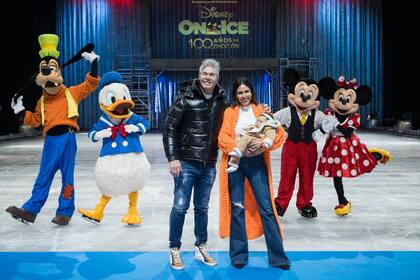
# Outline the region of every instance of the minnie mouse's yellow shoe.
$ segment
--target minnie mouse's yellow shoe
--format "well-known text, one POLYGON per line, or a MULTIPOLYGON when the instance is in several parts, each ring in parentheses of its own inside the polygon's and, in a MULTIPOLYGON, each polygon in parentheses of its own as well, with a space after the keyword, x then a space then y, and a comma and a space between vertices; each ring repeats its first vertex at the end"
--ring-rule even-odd
POLYGON ((137 191, 129 194, 129 208, 128 213, 124 216, 122 217, 121 222, 125 223, 129 225, 137 225, 141 224, 142 220, 138 213, 137 208, 138 193, 137 191))
POLYGON ((375 158, 379 162, 383 164, 385 164, 392 160, 392 155, 387 151, 383 149, 375 148, 371 148, 373 149, 369 149, 369 151, 375 158))
POLYGON ((335 209, 336 215, 341 216, 343 216, 349 214, 351 211, 351 202, 347 202, 347 204, 345 205, 341 204, 336 206, 335 209))

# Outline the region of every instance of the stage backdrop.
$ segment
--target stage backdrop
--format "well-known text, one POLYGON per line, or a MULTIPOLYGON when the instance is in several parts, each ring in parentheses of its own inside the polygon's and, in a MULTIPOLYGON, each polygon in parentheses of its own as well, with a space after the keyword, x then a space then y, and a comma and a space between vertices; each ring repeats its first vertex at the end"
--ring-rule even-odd
POLYGON ((342 75, 349 79, 356 77, 360 84, 367 84, 372 88, 373 96, 371 103, 365 106, 360 106, 359 112, 362 116, 362 123, 366 125, 366 117, 371 112, 378 112, 381 118, 383 114, 383 41, 382 6, 380 0, 320 0, 316 1, 310 0, 286 0, 277 2, 278 6, 276 13, 277 22, 276 41, 277 57, 297 58, 315 57, 318 61, 318 77, 312 77, 318 79, 327 75, 337 78, 342 75))
POLYGON ((172 1, 162 0, 153 0, 151 4, 151 26, 152 58, 163 59, 198 58, 270 58, 275 56, 275 0, 258 1, 250 0, 225 0, 211 1, 177 0, 172 1))
MULTIPOLYGON (((95 44, 95 52, 101 56, 99 63, 99 76, 109 71, 116 71, 119 66, 118 57, 123 56, 135 57, 141 61, 150 61, 149 21, 150 11, 147 1, 121 0, 59 0, 57 4, 57 32, 60 38, 59 47, 62 61, 66 61, 74 55, 81 47, 90 42, 95 44)), ((98 91, 96 91, 79 105, 79 122, 81 129, 89 130, 101 114, 98 103, 98 91)), ((64 77, 67 86, 82 82, 90 68, 89 63, 83 60, 64 69, 64 77)))
MULTIPOLYGON (((95 42, 97 51, 101 56, 100 73, 118 69, 118 57, 123 56, 137 57, 141 61, 140 65, 146 69, 152 59, 172 59, 213 57, 218 58, 265 58, 269 57, 295 59, 315 58, 318 62, 317 80, 326 75, 336 78, 341 74, 349 78, 356 77, 360 83, 370 85, 373 91, 373 98, 370 104, 360 108, 363 124, 369 112, 374 111, 383 116, 383 51, 382 6, 379 0, 354 1, 344 0, 291 0, 277 1, 273 0, 255 1, 248 0, 214 1, 174 0, 175 1, 152 0, 59 0, 57 4, 57 32, 61 39, 59 49, 63 55, 63 60, 70 58, 78 49, 88 42, 95 42)), ((80 124, 83 129, 89 129, 100 114, 96 95, 92 95, 80 106, 81 112, 80 124)), ((64 71, 67 85, 82 81, 88 68, 87 63, 79 62, 64 71)), ((165 104, 169 104, 170 93, 162 93, 167 100, 165 104)), ((278 86, 272 95, 281 94, 278 86)), ((154 89, 149 94, 154 98, 154 89)))

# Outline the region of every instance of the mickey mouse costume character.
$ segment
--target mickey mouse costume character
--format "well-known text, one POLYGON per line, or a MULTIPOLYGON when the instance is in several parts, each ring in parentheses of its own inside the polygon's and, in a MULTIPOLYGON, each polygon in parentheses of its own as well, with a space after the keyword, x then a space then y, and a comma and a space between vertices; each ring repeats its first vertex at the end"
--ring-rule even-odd
POLYGON ((360 105, 365 105, 369 103, 372 97, 371 88, 365 85, 358 87, 357 80, 353 78, 351 81, 345 81, 345 77, 341 76, 336 83, 331 77, 326 77, 320 81, 320 85, 328 90, 323 91, 322 96, 328 100, 329 109, 324 110, 326 114, 335 118, 330 121, 334 124, 334 129, 330 133, 324 145, 318 167, 319 174, 325 177, 333 177, 334 184, 338 197, 339 204, 335 208, 336 214, 340 216, 347 215, 351 210, 351 204, 344 195, 344 189, 342 181, 342 177, 351 178, 373 171, 378 161, 385 163, 391 159, 391 155, 387 151, 375 148, 370 150, 360 140, 355 131, 360 125, 360 115, 356 113, 360 105))
MULTIPOLYGON (((41 49, 39 53, 41 60, 39 66, 39 72, 36 78, 36 84, 43 88, 43 94, 36 104, 35 112, 25 111, 24 124, 34 127, 42 127, 45 139, 39 171, 38 175, 32 190, 32 196, 19 208, 15 206, 10 206, 6 210, 14 218, 26 223, 33 223, 47 199, 52 181, 56 172, 60 169, 62 176, 62 187, 59 197, 59 205, 56 211, 56 215, 51 222, 60 225, 68 225, 74 211, 74 169, 77 146, 75 133, 79 131, 77 120, 78 116, 77 105, 97 88, 99 81, 97 74, 97 63, 100 57, 93 52, 80 52, 68 62, 61 67, 58 60, 60 54, 57 48, 59 37, 54 34, 41 34, 38 39, 41 49), (86 80, 78 85, 67 88, 63 83, 63 78, 61 73, 62 67, 80 59, 82 56, 92 64, 92 71, 86 75, 86 80)), ((11 106, 16 114, 24 110, 23 101, 23 96, 12 99, 11 106)))
POLYGON ((140 224, 142 220, 137 211, 138 191, 144 187, 149 176, 151 169, 150 165, 147 159, 140 141, 139 136, 145 134, 146 130, 150 127, 149 121, 130 111, 134 107, 134 103, 131 99, 130 93, 126 85, 122 83, 121 75, 117 72, 109 72, 103 75, 99 85, 100 90, 99 97, 100 108, 104 112, 100 118, 99 122, 89 131, 88 136, 94 143, 103 138, 103 145, 95 167, 95 180, 102 195, 99 202, 93 210, 87 210, 79 207, 77 211, 87 218, 96 222, 100 222, 103 217, 105 207, 113 196, 122 195, 128 195, 129 201, 129 209, 127 214, 123 217, 121 221, 129 225, 136 225, 140 224))
POLYGON ((281 177, 278 189, 278 194, 275 199, 278 215, 283 216, 286 211, 293 193, 296 175, 299 171, 299 190, 297 194, 297 198, 296 205, 301 216, 309 219, 317 216, 317 209, 312 205, 313 191, 313 180, 316 168, 317 154, 317 145, 315 140, 319 139, 322 135, 333 129, 333 125, 321 111, 317 110, 320 104, 319 100, 319 93, 323 90, 316 81, 309 79, 299 79, 299 74, 295 69, 289 68, 284 72, 284 81, 289 87, 294 89, 294 92, 288 95, 289 106, 275 113, 274 116, 287 130, 287 139, 283 147, 281 158, 281 177))

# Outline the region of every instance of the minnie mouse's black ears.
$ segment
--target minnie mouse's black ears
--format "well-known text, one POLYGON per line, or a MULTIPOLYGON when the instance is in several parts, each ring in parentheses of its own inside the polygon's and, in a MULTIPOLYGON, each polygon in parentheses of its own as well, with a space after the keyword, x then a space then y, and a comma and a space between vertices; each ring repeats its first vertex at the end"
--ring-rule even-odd
POLYGON ((360 105, 364 105, 368 104, 371 100, 372 96, 372 91, 370 87, 366 85, 365 85, 358 87, 356 90, 357 97, 355 101, 355 103, 359 104, 360 105))
POLYGON ((319 95, 328 100, 333 98, 334 94, 337 90, 338 89, 337 86, 336 82, 333 78, 329 77, 324 77, 318 82, 319 88, 319 95))
POLYGON ((297 83, 299 79, 299 75, 298 71, 292 68, 287 68, 284 73, 283 76, 283 80, 286 85, 292 88, 294 88, 297 83))

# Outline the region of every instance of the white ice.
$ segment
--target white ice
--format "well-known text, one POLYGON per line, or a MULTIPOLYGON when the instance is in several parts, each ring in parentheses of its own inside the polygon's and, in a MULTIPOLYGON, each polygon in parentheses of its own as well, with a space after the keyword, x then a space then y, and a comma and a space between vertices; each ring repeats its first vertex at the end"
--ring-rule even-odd
MULTIPOLYGON (((55 215, 58 194, 61 187, 61 175, 57 173, 52 185, 49 197, 34 224, 26 225, 14 220, 4 210, 11 205, 21 206, 29 197, 38 171, 43 138, 28 138, 0 143, 0 251, 166 251, 168 247, 168 224, 173 196, 173 180, 168 171, 168 164, 163 151, 161 134, 148 134, 141 138, 153 170, 150 181, 140 194, 138 208, 144 222, 138 227, 128 227, 119 221, 128 209, 128 198, 124 196, 113 198, 107 206, 104 219, 100 224, 92 224, 83 219, 76 211, 69 225, 61 227, 49 222, 55 215)), ((298 183, 287 212, 281 220, 285 238, 284 244, 286 251, 315 250, 420 250, 420 139, 404 137, 376 132, 358 132, 359 136, 369 148, 376 147, 387 149, 392 153, 393 159, 389 165, 378 165, 373 172, 354 179, 343 179, 346 197, 352 202, 353 208, 351 213, 344 217, 337 217, 333 210, 338 200, 331 180, 315 175, 315 193, 313 204, 318 210, 318 217, 311 220, 300 217, 294 204, 298 183)), ((100 145, 89 141, 86 134, 78 134, 78 149, 75 174, 76 207, 93 208, 101 197, 95 184, 93 172, 100 145)), ((229 247, 229 239, 220 239, 218 233, 219 180, 217 178, 212 191, 209 213, 209 236, 208 245, 211 250, 227 251, 229 247)), ((191 205, 186 218, 183 234, 183 250, 193 250, 194 239, 193 214, 193 205, 191 205)), ((274 188, 276 193, 280 175, 280 160, 281 148, 272 153, 272 157, 274 188)), ((249 243, 249 250, 266 250, 263 237, 249 243)), ((324 138, 317 147, 320 152, 324 138)))

